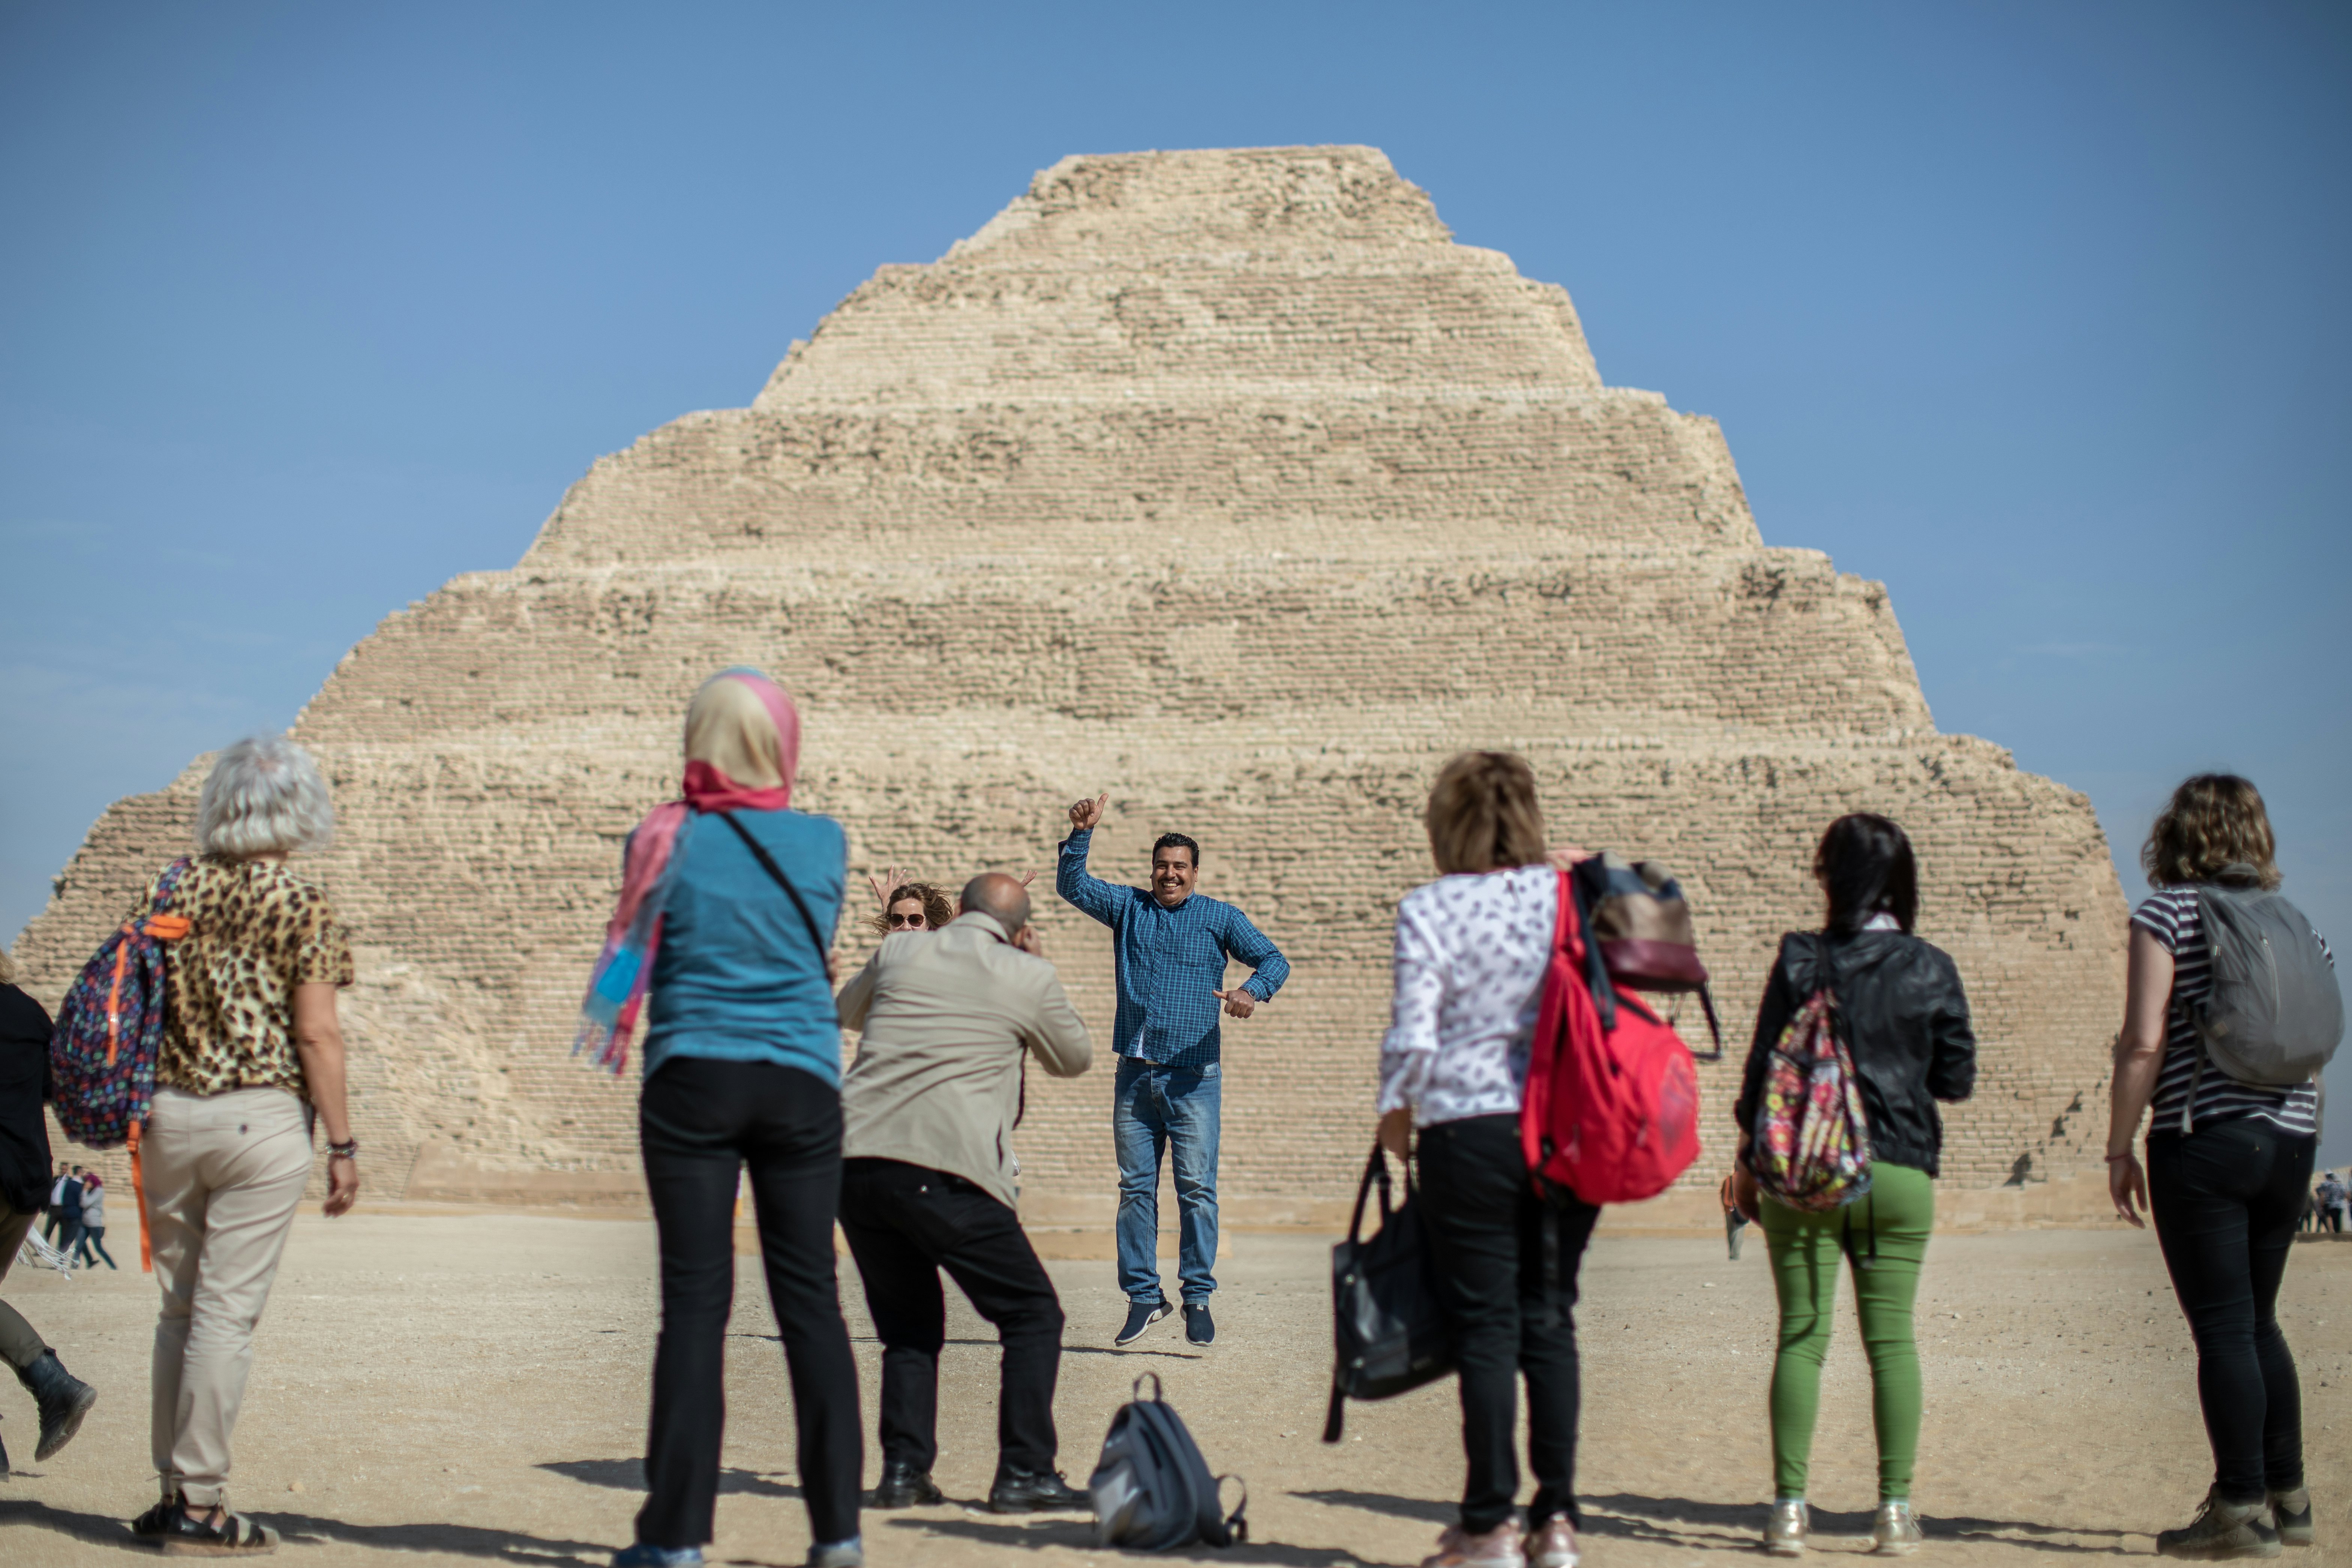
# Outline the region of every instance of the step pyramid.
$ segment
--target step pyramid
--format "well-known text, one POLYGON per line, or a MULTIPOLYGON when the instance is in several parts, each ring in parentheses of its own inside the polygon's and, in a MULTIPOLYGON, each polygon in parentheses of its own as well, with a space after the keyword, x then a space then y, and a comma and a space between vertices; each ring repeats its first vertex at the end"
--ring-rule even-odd
MULTIPOLYGON (((1045 891, 1069 800, 1109 791, 1097 872, 1140 881, 1151 837, 1173 827, 1204 844, 1203 890, 1241 903, 1293 959, 1297 973, 1274 1007, 1227 1031, 1223 1182, 1229 1218, 1293 1216, 1349 1193, 1368 1143, 1394 902, 1432 871, 1419 816, 1434 770, 1462 746, 1515 747, 1538 767, 1557 837, 1665 860, 1690 889, 1733 1038, 1730 1061, 1706 1070, 1708 1148, 1690 1183, 1723 1170, 1744 1027, 1782 930, 1818 923, 1810 846, 1835 814, 1878 809, 1905 823, 1924 857, 1923 932, 1956 954, 1972 994, 1983 1053, 1977 1097, 1952 1112, 1947 1182, 1986 1187, 2078 1166, 2120 1001, 2125 906, 2090 803, 1979 739, 1937 732, 1885 592, 1811 551, 1763 544, 1717 425, 1601 381, 1567 293, 1450 236, 1428 198, 1372 148, 1312 147, 1068 157, 936 264, 885 267, 792 349, 751 407, 688 415, 590 468, 512 571, 464 575, 388 619, 344 658, 294 728, 331 773, 341 837, 315 865, 353 931, 362 980, 346 997, 360 1129, 389 1181, 413 1158, 412 1188, 579 1196, 625 1192, 635 1165, 634 1091, 567 1058, 575 1007, 630 825, 674 789, 682 706, 701 678, 739 661, 772 670, 804 704, 803 804, 846 825, 855 873, 895 863, 949 884, 988 867, 1038 871, 1042 933, 1102 1041, 1112 1005, 1106 936, 1045 891)), ((205 758, 164 790, 109 809, 16 948, 36 991, 50 1002, 155 865, 184 845, 205 758)), ((1109 1073, 1034 1082, 1019 1142, 1031 1203, 1108 1206, 1109 1073)), ((850 963, 871 948, 862 892, 842 942, 850 963)))

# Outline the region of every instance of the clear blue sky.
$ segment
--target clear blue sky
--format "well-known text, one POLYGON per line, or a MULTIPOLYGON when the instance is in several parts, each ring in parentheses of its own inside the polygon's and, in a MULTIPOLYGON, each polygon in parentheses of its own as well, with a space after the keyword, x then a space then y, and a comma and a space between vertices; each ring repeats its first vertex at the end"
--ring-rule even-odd
MULTIPOLYGON (((1940 727, 1986 735, 2093 797, 2126 865, 2169 784, 2208 766, 2247 772, 2271 799, 2293 896, 2352 947, 2347 500, 2352 491, 2352 10, 2340 5, 92 5, 16 1, 0 26, 0 558, 8 567, 0 653, 0 933, 20 927, 98 812, 239 733, 282 727, 377 619, 461 571, 509 566, 588 462, 686 410, 746 404, 785 348, 879 264, 934 259, 1064 153, 1209 145, 1370 142, 1431 193, 1456 233, 1572 291, 1605 377, 1722 420, 1765 535, 1888 583, 1940 727)), ((2352 1058, 2339 1064, 2332 1159, 2352 1158, 2352 1058)))

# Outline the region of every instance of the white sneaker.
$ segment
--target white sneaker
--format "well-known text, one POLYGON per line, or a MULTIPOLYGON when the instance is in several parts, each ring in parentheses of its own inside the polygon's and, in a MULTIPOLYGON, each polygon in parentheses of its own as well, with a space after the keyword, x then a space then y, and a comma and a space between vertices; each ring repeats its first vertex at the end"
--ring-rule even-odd
POLYGON ((1494 1530, 1477 1536, 1466 1535, 1458 1526, 1449 1527, 1439 1536, 1438 1552, 1423 1560, 1421 1568, 1527 1568, 1527 1560, 1521 1549, 1519 1531, 1515 1523, 1507 1520, 1494 1530))
POLYGON ((1778 1499, 1773 1503, 1763 1534, 1763 1548, 1768 1554, 1789 1557, 1801 1556, 1806 1552, 1810 1521, 1808 1505, 1803 1499, 1778 1499))
POLYGON ((1924 1535, 1908 1500, 1888 1500, 1881 1502, 1877 1510, 1873 1531, 1874 1554, 1892 1556, 1912 1554, 1924 1542, 1924 1535))
POLYGON ((1529 1568, 1577 1568, 1579 1558, 1574 1531, 1567 1513, 1555 1513, 1527 1537, 1522 1549, 1529 1568))

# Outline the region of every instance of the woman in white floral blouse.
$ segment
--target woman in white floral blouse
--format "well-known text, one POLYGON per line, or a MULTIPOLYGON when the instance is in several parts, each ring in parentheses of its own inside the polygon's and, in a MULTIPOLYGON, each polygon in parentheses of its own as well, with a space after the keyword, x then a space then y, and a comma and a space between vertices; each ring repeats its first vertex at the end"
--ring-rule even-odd
POLYGON ((1467 1476, 1459 1525, 1446 1529, 1425 1568, 1572 1568, 1577 1560, 1573 1477, 1580 1376, 1572 1317, 1578 1268, 1600 1211, 1572 1197, 1549 1205, 1534 1195, 1517 1123, 1538 1007, 1557 920, 1559 875, 1547 847, 1533 772, 1516 753, 1474 751, 1453 758, 1433 785, 1425 819, 1440 878, 1405 895, 1395 925, 1393 1024, 1382 1045, 1380 1138, 1401 1157, 1417 1128, 1420 1193, 1456 1332, 1467 1476), (1538 1484, 1524 1540, 1515 1520, 1517 1385, 1523 1373, 1529 1392, 1529 1458, 1538 1484), (1554 1231, 1556 1268, 1543 1265, 1546 1229, 1554 1231))

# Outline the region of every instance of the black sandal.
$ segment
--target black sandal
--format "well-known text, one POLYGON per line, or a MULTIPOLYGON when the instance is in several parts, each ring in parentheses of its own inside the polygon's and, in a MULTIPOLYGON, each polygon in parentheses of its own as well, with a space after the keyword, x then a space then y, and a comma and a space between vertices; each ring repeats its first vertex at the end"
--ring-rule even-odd
POLYGON ((162 1552, 168 1555, 206 1555, 215 1556, 264 1554, 277 1551, 280 1540, 278 1531, 222 1508, 223 1517, 219 1524, 209 1523, 202 1517, 212 1510, 194 1507, 182 1499, 169 1515, 161 1537, 162 1552))
POLYGON ((134 1534, 142 1538, 152 1539, 162 1536, 168 1527, 171 1516, 180 1500, 176 1493, 159 1501, 131 1521, 131 1527, 134 1534))

